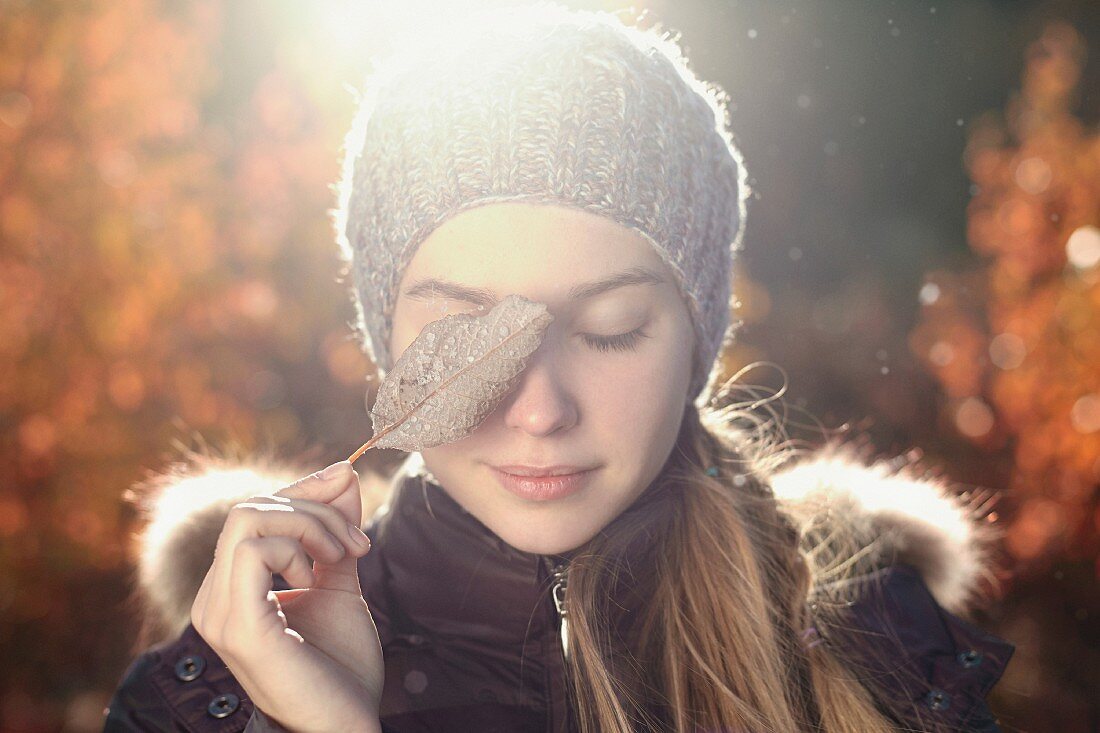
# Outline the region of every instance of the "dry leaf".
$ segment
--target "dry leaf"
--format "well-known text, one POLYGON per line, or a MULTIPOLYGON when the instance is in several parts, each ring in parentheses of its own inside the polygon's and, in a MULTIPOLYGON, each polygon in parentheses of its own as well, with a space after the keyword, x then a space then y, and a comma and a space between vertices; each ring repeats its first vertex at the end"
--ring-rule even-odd
POLYGON ((404 352, 381 384, 371 415, 375 435, 348 460, 353 462, 371 447, 416 451, 461 439, 473 431, 516 385, 529 357, 539 346, 546 328, 553 319, 545 305, 514 294, 506 297, 485 315, 454 314, 429 323, 404 352))

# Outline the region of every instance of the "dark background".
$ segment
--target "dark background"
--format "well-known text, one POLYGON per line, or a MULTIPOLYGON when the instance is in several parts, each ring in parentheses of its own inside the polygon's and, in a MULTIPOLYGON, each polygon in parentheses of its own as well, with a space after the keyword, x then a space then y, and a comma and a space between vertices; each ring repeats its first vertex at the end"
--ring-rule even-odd
MULTIPOLYGON (((352 310, 342 288, 329 219, 341 143, 368 58, 387 49, 391 24, 436 6, 338 2, 0 2, 0 495, 0 730, 99 730, 102 709, 135 651, 136 620, 128 603, 139 517, 124 491, 189 448, 203 445, 293 456, 319 468, 355 450, 371 433, 363 402, 371 369, 348 337, 352 310)), ((767 395, 780 390, 792 437, 811 443, 839 430, 875 457, 914 453, 960 486, 993 490, 1006 531, 1004 598, 977 621, 1018 645, 1016 656, 990 698, 1005 731, 1100 731, 1100 645, 1096 431, 1070 430, 1064 414, 1077 393, 1100 390, 1100 297, 1074 302, 1079 329, 1052 339, 1086 354, 1080 368, 1044 371, 1051 398, 1016 410, 1008 395, 1037 392, 1000 379, 986 357, 995 314, 1015 304, 1053 364, 1061 363, 1031 295, 1071 288, 1061 274, 1067 230, 1010 240, 1057 261, 1005 296, 995 236, 973 226, 980 208, 1014 200, 1011 188, 981 186, 966 164, 968 150, 1036 146, 1057 163, 1058 192, 1036 194, 1048 211, 1077 206, 1079 224, 1100 225, 1096 131, 1100 5, 1094 2, 678 1, 633 4, 644 18, 676 31, 697 74, 729 92, 731 121, 754 187, 737 284, 745 326, 726 360, 729 373, 756 362, 740 381, 767 395), (1083 137, 983 136, 997 120, 1012 120, 1032 49, 1054 21, 1064 21, 1085 53, 1078 84, 1047 112, 1054 120, 1075 120, 1083 137), (944 370, 929 366, 926 346, 937 339, 953 342, 960 357, 944 370), (921 288, 932 279, 943 284, 942 311, 922 307, 921 288)), ((367 454, 363 461, 381 471, 394 457, 367 454)), ((618 10, 624 3, 573 2, 570 6, 618 10)))

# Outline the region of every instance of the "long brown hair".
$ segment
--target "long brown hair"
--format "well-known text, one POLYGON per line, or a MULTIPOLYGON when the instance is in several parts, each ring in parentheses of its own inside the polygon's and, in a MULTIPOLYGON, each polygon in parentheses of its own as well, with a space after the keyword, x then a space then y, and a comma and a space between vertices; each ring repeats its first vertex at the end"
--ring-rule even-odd
POLYGON ((572 557, 565 603, 572 631, 568 667, 576 715, 584 733, 743 731, 874 733, 899 730, 861 679, 856 666, 828 645, 806 645, 799 636, 811 623, 824 632, 832 622, 842 624, 844 603, 807 604, 813 578, 852 576, 864 571, 851 538, 824 536, 784 513, 767 484, 767 475, 797 450, 776 443, 765 422, 739 406, 712 400, 701 413, 691 402, 686 407, 678 439, 662 473, 635 503, 572 557))

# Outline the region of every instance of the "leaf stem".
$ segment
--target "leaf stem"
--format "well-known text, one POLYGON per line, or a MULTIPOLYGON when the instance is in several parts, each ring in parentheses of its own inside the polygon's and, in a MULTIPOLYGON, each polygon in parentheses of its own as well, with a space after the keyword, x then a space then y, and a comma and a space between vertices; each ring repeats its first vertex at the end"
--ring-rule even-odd
POLYGON ((401 423, 399 422, 384 429, 377 434, 373 436, 352 454, 347 460, 352 464, 384 436, 396 428, 401 423))

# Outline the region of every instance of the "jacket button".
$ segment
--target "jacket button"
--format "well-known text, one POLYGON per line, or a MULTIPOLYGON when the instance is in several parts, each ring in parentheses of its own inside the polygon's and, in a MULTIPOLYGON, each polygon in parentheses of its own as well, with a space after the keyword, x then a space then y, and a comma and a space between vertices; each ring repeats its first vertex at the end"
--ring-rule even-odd
POLYGON ((203 673, 206 664, 204 659, 200 656, 194 655, 190 655, 180 658, 176 663, 174 669, 177 679, 184 682, 190 682, 197 678, 203 673))
POLYGON ((958 662, 965 668, 971 668, 980 665, 983 657, 982 653, 975 650, 969 650, 959 654, 957 658, 958 662))
POLYGON ((928 706, 933 710, 942 710, 947 709, 950 705, 950 695, 938 688, 934 688, 928 692, 925 699, 928 706))
POLYGON ((226 693, 217 696, 208 704, 207 713, 215 718, 225 718, 237 710, 239 706, 239 698, 235 695, 231 693, 226 693))
POLYGON ((428 680, 427 676, 424 672, 417 670, 411 670, 405 675, 404 682, 404 686, 407 691, 412 694, 422 694, 428 685, 428 680))

